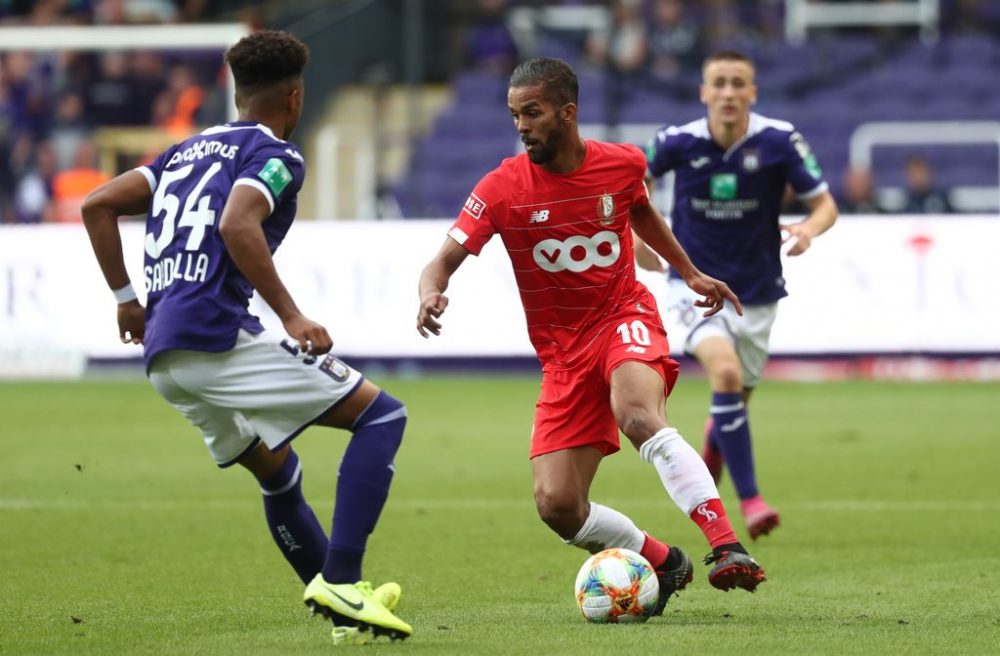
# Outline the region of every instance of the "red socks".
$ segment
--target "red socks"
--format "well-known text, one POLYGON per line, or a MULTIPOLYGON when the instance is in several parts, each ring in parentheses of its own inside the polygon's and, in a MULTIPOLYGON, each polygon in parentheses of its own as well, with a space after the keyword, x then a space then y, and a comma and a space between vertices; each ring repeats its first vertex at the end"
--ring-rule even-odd
POLYGON ((714 550, 717 546, 739 542, 728 519, 726 512, 720 499, 714 498, 698 505, 690 514, 691 519, 697 524, 708 540, 714 550))
POLYGON ((640 553, 655 569, 661 566, 666 560, 669 554, 669 545, 656 539, 648 534, 645 534, 645 539, 642 547, 640 553))

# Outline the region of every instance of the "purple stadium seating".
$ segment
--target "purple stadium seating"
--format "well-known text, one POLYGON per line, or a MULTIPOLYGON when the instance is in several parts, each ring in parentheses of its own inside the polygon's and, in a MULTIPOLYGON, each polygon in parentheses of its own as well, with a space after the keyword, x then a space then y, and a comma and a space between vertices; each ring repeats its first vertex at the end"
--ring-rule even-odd
MULTIPOLYGON (((771 117, 791 121, 809 140, 835 190, 847 163, 849 138, 859 124, 871 121, 1000 120, 1000 89, 994 82, 1000 62, 1000 40, 986 36, 947 37, 933 45, 916 43, 903 47, 886 47, 875 38, 854 35, 797 46, 776 42, 740 42, 728 44, 749 54, 757 64, 761 103, 754 110, 771 117)), ((410 170, 419 173, 401 181, 394 190, 406 216, 453 216, 478 178, 514 152, 517 140, 506 109, 507 78, 466 73, 455 79, 456 103, 437 118, 429 135, 414 145, 410 170)), ((963 146, 931 146, 920 149, 899 147, 877 148, 874 159, 876 179, 881 184, 901 184, 903 163, 908 152, 923 152, 937 172, 940 184, 995 184, 998 164, 995 144, 963 146)), ((704 113, 696 95, 700 71, 689 71, 681 87, 690 90, 689 100, 680 100, 654 85, 638 80, 628 83, 618 113, 619 123, 682 123, 704 113)), ((612 116, 607 105, 608 87, 603 76, 582 64, 574 42, 543 35, 541 46, 542 53, 563 58, 575 65, 580 82, 580 122, 600 124, 612 116)))

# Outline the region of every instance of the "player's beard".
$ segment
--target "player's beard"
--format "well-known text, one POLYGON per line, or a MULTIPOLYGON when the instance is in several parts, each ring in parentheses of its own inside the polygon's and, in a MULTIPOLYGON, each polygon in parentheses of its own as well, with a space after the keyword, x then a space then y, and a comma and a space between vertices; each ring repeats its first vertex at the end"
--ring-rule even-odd
POLYGON ((535 140, 535 146, 534 150, 527 153, 530 161, 534 164, 539 165, 545 164, 553 160, 558 152, 559 146, 562 140, 562 134, 554 130, 545 141, 539 140, 535 140))

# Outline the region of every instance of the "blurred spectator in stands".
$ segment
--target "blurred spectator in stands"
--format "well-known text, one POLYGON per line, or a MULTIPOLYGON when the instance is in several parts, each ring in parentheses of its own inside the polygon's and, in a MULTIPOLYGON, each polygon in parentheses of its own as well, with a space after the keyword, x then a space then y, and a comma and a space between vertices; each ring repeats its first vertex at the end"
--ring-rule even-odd
POLYGON ((168 78, 167 67, 164 57, 164 53, 147 50, 138 50, 130 54, 130 81, 132 86, 134 101, 137 107, 144 107, 147 112, 147 122, 151 120, 154 103, 156 99, 166 87, 168 78))
POLYGON ((60 171, 54 177, 52 186, 53 206, 51 220, 59 222, 81 222, 80 208, 86 195, 99 185, 109 180, 111 176, 98 168, 98 151, 95 141, 86 138, 78 144, 72 168, 60 171))
POLYGON ((228 87, 228 67, 217 62, 213 65, 217 72, 213 80, 207 80, 203 88, 205 95, 197 114, 197 124, 202 125, 214 125, 224 123, 229 120, 229 108, 232 101, 228 87))
POLYGON ((641 0, 612 0, 610 24, 589 34, 586 41, 586 52, 592 61, 620 75, 629 76, 638 72, 646 62, 648 47, 647 28, 641 13, 642 4, 641 0))
POLYGON ((518 62, 518 48, 506 23, 507 0, 477 0, 473 22, 466 40, 466 51, 469 68, 483 72, 508 75, 518 62))
POLYGON ((5 81, 3 74, 3 60, 0 58, 0 223, 12 222, 14 218, 12 196, 16 181, 11 165, 11 153, 12 143, 15 133, 14 110, 5 81))
POLYGON ((904 167, 906 201, 903 208, 903 213, 922 214, 949 213, 954 211, 948 199, 947 191, 937 188, 934 183, 933 171, 929 162, 921 155, 914 154, 907 157, 904 167))
POLYGON ((95 0, 95 5, 93 22, 96 24, 107 25, 121 25, 126 23, 126 0, 95 0))
POLYGON ((606 119, 609 126, 618 126, 621 109, 626 100, 628 92, 644 69, 648 53, 648 40, 647 27, 643 17, 641 0, 612 0, 610 24, 587 35, 585 51, 590 60, 604 70, 606 119))
POLYGON ((90 0, 0 0, 0 21, 5 24, 34 25, 50 25, 85 22, 90 18, 92 8, 90 0))
POLYGON ((6 87, 6 109, 10 114, 14 136, 26 132, 37 138, 46 131, 50 117, 51 71, 45 62, 32 53, 23 51, 10 51, 4 54, 0 71, 0 79, 6 87))
POLYGON ((153 123, 163 127, 178 140, 186 138, 194 132, 197 113, 205 97, 205 91, 198 82, 190 66, 183 63, 173 65, 169 72, 167 86, 158 96, 154 104, 153 113, 153 123))
POLYGON ((994 0, 957 0, 953 2, 944 4, 942 8, 942 26, 947 33, 962 33, 969 34, 978 33, 992 36, 994 39, 1000 30, 1000 4, 994 0))
POLYGON ((129 69, 129 53, 115 51, 102 53, 99 58, 99 72, 98 79, 88 86, 86 92, 87 112, 102 125, 119 126, 148 124, 150 117, 149 99, 140 94, 140 88, 135 83, 129 69))
POLYGON ((751 37, 756 36, 756 26, 750 23, 745 23, 740 20, 739 13, 739 8, 736 3, 731 0, 703 0, 695 5, 699 7, 702 19, 702 23, 705 27, 707 40, 713 44, 732 44, 740 41, 741 37, 751 37))
POLYGON ((98 0, 94 12, 94 22, 98 24, 114 25, 131 24, 145 24, 168 23, 176 22, 178 15, 178 8, 173 0, 98 0))
POLYGON ((27 162, 18 183, 14 197, 14 215, 17 223, 38 223, 49 220, 52 209, 53 187, 54 179, 57 170, 55 152, 52 146, 47 140, 36 146, 30 154, 31 159, 27 162))
POLYGON ((649 38, 649 70, 653 83, 680 90, 689 86, 679 78, 682 72, 699 70, 704 55, 698 25, 685 15, 684 6, 681 0, 654 0, 652 8, 651 23, 649 38))
POLYGON ((856 214, 872 214, 881 212, 874 195, 874 181, 870 170, 866 168, 848 167, 844 172, 841 183, 841 198, 837 204, 843 213, 856 214))
POLYGON ((56 102, 54 121, 48 136, 54 155, 57 168, 68 168, 72 163, 74 155, 80 142, 90 135, 93 128, 87 117, 83 98, 79 92, 68 90, 60 94, 56 102))
POLYGON ((783 41, 785 37, 785 22, 784 18, 785 0, 757 0, 755 23, 761 39, 767 41, 783 41))

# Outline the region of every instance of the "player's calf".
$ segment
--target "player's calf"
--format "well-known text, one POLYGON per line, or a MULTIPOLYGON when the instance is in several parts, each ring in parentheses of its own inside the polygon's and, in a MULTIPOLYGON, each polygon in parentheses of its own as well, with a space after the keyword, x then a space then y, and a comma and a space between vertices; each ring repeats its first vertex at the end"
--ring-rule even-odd
POLYGON ((711 436, 713 421, 710 416, 706 422, 704 441, 701 456, 715 483, 719 483, 723 474, 724 462, 722 453, 718 446, 713 441, 711 436))

